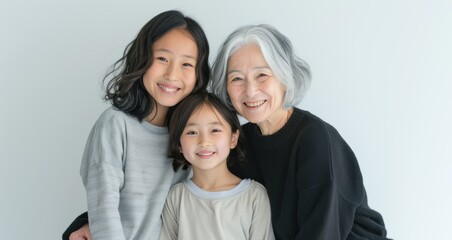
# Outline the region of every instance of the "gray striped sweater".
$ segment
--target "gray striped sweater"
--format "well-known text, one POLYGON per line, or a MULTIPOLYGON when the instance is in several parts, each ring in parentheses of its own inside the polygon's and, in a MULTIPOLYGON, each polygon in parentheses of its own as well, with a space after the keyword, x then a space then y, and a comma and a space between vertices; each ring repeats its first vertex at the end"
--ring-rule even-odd
POLYGON ((176 183, 187 179, 188 171, 179 170, 176 174, 172 169, 171 161, 167 156, 168 135, 167 128, 154 126, 145 121, 140 123, 137 119, 110 107, 102 113, 92 129, 87 141, 82 161, 80 173, 87 193, 88 208, 90 228, 93 238, 97 240, 107 239, 111 240, 120 239, 158 239, 161 226, 161 220, 160 216, 170 187, 176 183))

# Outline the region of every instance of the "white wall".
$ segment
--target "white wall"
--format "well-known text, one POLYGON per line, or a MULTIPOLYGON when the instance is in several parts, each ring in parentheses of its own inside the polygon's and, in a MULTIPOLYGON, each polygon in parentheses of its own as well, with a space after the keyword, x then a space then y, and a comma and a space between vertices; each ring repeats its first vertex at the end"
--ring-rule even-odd
POLYGON ((363 173, 371 206, 383 214, 390 237, 397 239, 450 239, 452 190, 452 139, 452 96, 452 2, 444 0, 385 0, 375 1, 365 0, 253 1, 233 0, 221 2, 213 1, 55 1, 51 0, 33 1, 1 0, 0 5, 0 191, 0 225, 1 239, 57 239, 76 215, 86 210, 85 193, 78 173, 81 156, 88 133, 101 111, 109 105, 101 101, 101 78, 112 63, 119 58, 126 44, 131 41, 143 24, 162 10, 179 9, 198 20, 203 26, 210 41, 213 57, 221 41, 236 27, 252 23, 270 23, 290 37, 297 51, 312 67, 313 77, 312 87, 301 107, 309 110, 335 126, 355 151, 363 173))

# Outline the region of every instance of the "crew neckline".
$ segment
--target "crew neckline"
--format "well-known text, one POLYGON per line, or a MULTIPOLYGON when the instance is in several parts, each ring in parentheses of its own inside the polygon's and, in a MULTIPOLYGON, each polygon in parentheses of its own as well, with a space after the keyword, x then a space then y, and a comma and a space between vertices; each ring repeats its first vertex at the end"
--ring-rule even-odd
POLYGON ((195 184, 192 180, 193 179, 188 179, 185 183, 189 191, 199 198, 211 200, 228 198, 239 194, 244 191, 250 187, 253 181, 250 179, 242 179, 238 185, 231 189, 223 191, 213 192, 207 191, 202 189, 195 184))

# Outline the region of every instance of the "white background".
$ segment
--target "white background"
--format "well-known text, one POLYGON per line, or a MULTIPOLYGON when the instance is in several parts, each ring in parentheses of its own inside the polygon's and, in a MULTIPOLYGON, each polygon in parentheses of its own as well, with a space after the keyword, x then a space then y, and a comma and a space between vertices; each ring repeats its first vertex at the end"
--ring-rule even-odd
POLYGON ((112 63, 120 57, 125 47, 147 21, 161 11, 172 9, 181 10, 201 23, 211 44, 211 57, 215 56, 220 43, 234 29, 244 24, 271 23, 291 39, 298 54, 310 64, 313 74, 312 87, 300 107, 311 111, 336 127, 353 149, 359 160, 369 198, 369 205, 384 215, 389 237, 396 239, 450 239, 452 204, 452 126, 452 2, 447 0, 342 0, 301 0, 285 1, 281 0, 178 1, 67 1, 45 0, 38 1, 0 0, 0 9, 0 234, 2 239, 60 239, 61 233, 78 214, 86 210, 85 193, 78 171, 83 148, 90 129, 101 112, 110 105, 102 101, 101 79, 112 63))

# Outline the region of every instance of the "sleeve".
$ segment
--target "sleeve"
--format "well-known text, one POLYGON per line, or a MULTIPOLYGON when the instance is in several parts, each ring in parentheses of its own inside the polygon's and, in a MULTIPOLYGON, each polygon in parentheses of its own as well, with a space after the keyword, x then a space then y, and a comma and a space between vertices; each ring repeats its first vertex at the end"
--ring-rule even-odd
POLYGON ((62 236, 62 239, 65 240, 69 240, 69 235, 70 237, 71 233, 81 228, 83 225, 88 223, 88 213, 86 212, 77 217, 69 226, 65 231, 62 236))
POLYGON ((267 193, 265 189, 260 183, 255 182, 253 183, 257 185, 256 189, 257 189, 255 198, 253 202, 253 212, 252 221, 250 229, 250 240, 274 240, 275 238, 273 231, 270 206, 269 199, 267 193))
POLYGON ((355 213, 354 224, 348 237, 347 240, 371 239, 378 240, 389 239, 387 237, 387 233, 384 222, 383 218, 380 213, 370 208, 367 204, 367 197, 365 192, 364 194, 365 199, 362 204, 357 208, 355 213))
POLYGON ((174 204, 171 200, 173 198, 174 192, 175 191, 170 191, 166 200, 162 213, 162 227, 159 240, 176 240, 178 239, 178 235, 179 227, 178 222, 177 215, 175 211, 174 204))
POLYGON ((124 123, 112 115, 108 115, 104 113, 99 119, 94 126, 87 141, 82 161, 80 173, 86 190, 87 196, 90 228, 93 239, 116 239, 121 240, 125 239, 123 228, 121 222, 121 217, 118 209, 120 198, 120 191, 123 185, 124 180, 123 165, 123 158, 125 137, 124 130, 124 123))
POLYGON ((333 240, 342 239, 386 239, 384 235, 371 232, 373 229, 364 229, 364 231, 370 231, 361 236, 366 238, 348 238, 352 235, 352 229, 355 223, 355 215, 358 208, 367 207, 364 187, 361 173, 355 155, 348 145, 334 128, 328 125, 323 125, 323 127, 316 128, 306 131, 306 135, 299 137, 299 146, 303 146, 303 150, 298 152, 297 162, 298 160, 296 183, 299 197, 298 202, 298 215, 299 229, 296 239, 329 239, 333 240))
POLYGON ((353 217, 356 206, 341 197, 334 188, 332 184, 326 184, 301 192, 302 196, 299 201, 299 215, 301 218, 300 227, 296 239, 324 239, 331 240, 346 239, 352 225, 353 217))

